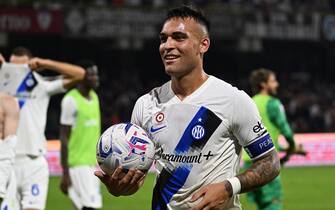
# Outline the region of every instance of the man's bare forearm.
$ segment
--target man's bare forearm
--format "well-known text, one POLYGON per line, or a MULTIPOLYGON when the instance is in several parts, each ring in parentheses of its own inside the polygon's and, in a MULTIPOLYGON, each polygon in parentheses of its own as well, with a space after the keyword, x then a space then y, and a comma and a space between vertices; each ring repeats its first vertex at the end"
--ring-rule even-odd
POLYGON ((67 174, 69 173, 68 158, 68 146, 69 138, 71 130, 71 126, 61 125, 60 126, 60 131, 61 149, 61 164, 63 168, 63 174, 67 174))
POLYGON ((237 176, 241 183, 241 193, 250 191, 258 187, 262 186, 266 184, 275 178, 279 174, 280 170, 280 163, 279 158, 276 151, 274 150, 273 150, 264 157, 253 162, 252 166, 245 171, 244 173, 240 174, 237 176))

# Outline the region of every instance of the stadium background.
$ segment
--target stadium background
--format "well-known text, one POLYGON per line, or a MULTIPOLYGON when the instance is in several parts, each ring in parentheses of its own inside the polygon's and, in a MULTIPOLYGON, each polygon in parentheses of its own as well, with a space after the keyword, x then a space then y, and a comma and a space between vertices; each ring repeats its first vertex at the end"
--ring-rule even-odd
MULTIPOLYGON (((265 67, 275 71, 281 84, 279 95, 285 105, 289 120, 295 133, 330 133, 335 131, 335 84, 334 80, 335 60, 335 0, 310 1, 306 0, 215 0, 211 1, 201 0, 190 1, 146 0, 62 0, 0 0, 0 52, 7 58, 14 47, 23 45, 31 49, 35 56, 71 62, 84 58, 92 59, 97 63, 100 70, 100 86, 98 90, 101 100, 103 129, 117 122, 128 121, 135 101, 139 96, 168 79, 164 72, 158 52, 158 34, 163 16, 167 8, 184 3, 191 3, 202 8, 212 21, 211 34, 211 47, 205 58, 205 69, 207 73, 214 75, 250 93, 248 82, 248 75, 254 68, 265 67)), ((283 169, 283 176, 285 187, 285 209, 335 209, 335 202, 325 197, 334 194, 329 186, 335 186, 334 175, 335 138, 325 139, 314 137, 321 142, 311 149, 328 158, 327 167, 299 168, 283 169)), ((46 135, 48 139, 57 139, 61 95, 52 98, 49 108, 46 135)), ((70 208, 66 198, 59 193, 58 186, 59 179, 56 177, 51 179, 47 209, 65 209, 70 208)), ((129 209, 127 199, 116 199, 106 195, 105 201, 109 202, 104 209, 129 209)), ((146 192, 138 193, 135 202, 145 205, 135 209, 148 209, 150 198, 150 182, 146 192)), ((54 76, 49 72, 44 72, 48 76, 54 76)))

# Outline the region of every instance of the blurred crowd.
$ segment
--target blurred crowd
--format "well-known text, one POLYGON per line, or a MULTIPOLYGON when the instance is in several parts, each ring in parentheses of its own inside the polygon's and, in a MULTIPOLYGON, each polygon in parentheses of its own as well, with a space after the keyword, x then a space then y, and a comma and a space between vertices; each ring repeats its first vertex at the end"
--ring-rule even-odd
MULTIPOLYGON (((301 73, 292 73, 285 78, 288 78, 284 81, 279 78, 281 84, 278 96, 283 103, 291 126, 294 131, 298 133, 309 132, 335 132, 335 84, 322 82, 313 80, 310 74, 305 72, 301 73)), ((111 81, 104 77, 102 84, 105 87, 100 92, 103 103, 102 105, 104 124, 106 126, 120 122, 129 121, 131 115, 131 111, 137 98, 151 89, 156 86, 158 82, 152 81, 148 84, 148 81, 141 80, 135 72, 124 74, 116 79, 111 81)), ((238 84, 235 85, 249 93, 248 87, 238 84)))
POLYGON ((237 9, 241 9, 245 8, 250 9, 265 9, 285 11, 289 12, 292 11, 308 11, 312 10, 323 11, 335 11, 335 0, 319 0, 315 1, 311 0, 252 0, 248 1, 240 0, 54 0, 50 1, 40 0, 1 0, 0 5, 15 6, 44 6, 46 5, 56 7, 61 7, 69 5, 87 5, 100 6, 123 7, 156 7, 169 7, 174 5, 187 4, 191 4, 196 5, 202 8, 207 7, 227 7, 237 9))
POLYGON ((335 83, 324 83, 319 81, 315 81, 308 73, 292 73, 290 79, 282 83, 281 93, 279 97, 283 100, 288 117, 294 131, 299 132, 335 132, 335 83))
MULTIPOLYGON (((335 84, 329 83, 325 83, 320 80, 316 80, 308 73, 294 72, 284 78, 279 78, 282 88, 280 88, 279 98, 283 101, 291 125, 295 132, 331 132, 335 131, 335 84)), ((227 7, 228 10, 251 9, 263 10, 264 11, 271 10, 287 12, 306 11, 314 11, 335 12, 335 0, 255 0, 246 1, 240 0, 67 0, 0 0, 0 7, 5 6, 33 6, 37 7, 46 5, 57 8, 76 5, 95 6, 156 8, 163 7, 171 7, 175 5, 186 4, 193 4, 203 8, 227 7)), ((126 66, 127 71, 117 71, 117 75, 101 75, 101 87, 99 91, 102 103, 103 120, 103 124, 105 128, 110 125, 116 123, 130 120, 131 110, 137 98, 162 82, 151 78, 141 78, 144 76, 136 69, 130 69, 126 66)), ((52 124, 48 130, 56 136, 58 135, 58 112, 49 112, 52 124)), ((244 75, 244 82, 228 81, 245 90, 249 89, 246 81, 247 75, 244 75)), ((58 107, 51 105, 51 109, 55 110, 58 107)), ((309 69, 305 68, 306 71, 314 72, 309 69)))

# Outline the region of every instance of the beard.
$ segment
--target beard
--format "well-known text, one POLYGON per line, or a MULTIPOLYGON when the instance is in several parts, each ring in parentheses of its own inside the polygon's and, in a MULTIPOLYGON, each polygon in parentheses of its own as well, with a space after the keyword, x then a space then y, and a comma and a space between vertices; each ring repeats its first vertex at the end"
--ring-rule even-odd
POLYGON ((268 93, 270 94, 268 95, 275 96, 277 95, 277 89, 269 89, 268 93))

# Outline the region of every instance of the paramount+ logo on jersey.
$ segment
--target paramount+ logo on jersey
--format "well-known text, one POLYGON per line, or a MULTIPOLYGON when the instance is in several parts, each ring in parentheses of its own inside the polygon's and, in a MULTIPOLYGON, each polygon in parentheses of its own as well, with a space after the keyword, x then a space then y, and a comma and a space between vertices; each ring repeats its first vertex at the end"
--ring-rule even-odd
POLYGON ((206 152, 208 153, 202 154, 204 153, 200 153, 197 155, 182 155, 178 154, 162 153, 159 156, 159 158, 170 162, 183 163, 191 163, 200 164, 203 160, 208 161, 213 155, 211 151, 206 152))

